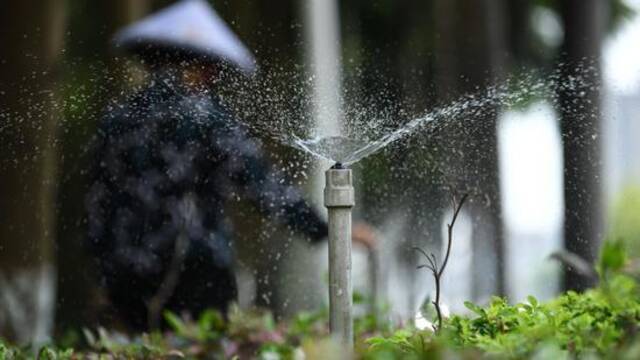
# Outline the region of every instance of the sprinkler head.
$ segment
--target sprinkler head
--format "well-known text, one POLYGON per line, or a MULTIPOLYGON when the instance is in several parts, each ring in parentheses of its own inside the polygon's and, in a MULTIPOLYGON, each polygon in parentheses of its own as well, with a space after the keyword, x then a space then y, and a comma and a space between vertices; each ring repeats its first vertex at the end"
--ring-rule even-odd
POLYGON ((333 169, 345 169, 345 168, 342 164, 341 162, 337 162, 330 168, 333 169))

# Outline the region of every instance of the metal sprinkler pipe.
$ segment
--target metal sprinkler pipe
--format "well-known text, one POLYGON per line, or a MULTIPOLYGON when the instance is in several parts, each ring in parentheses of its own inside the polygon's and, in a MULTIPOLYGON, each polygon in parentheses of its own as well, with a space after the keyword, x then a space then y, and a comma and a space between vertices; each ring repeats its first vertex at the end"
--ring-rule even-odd
POLYGON ((340 163, 336 163, 333 167, 325 172, 326 184, 324 191, 324 202, 328 212, 329 242, 329 284, 330 328, 331 334, 349 348, 353 347, 352 291, 351 268, 352 208, 355 204, 354 189, 352 185, 352 170, 343 167, 340 163))

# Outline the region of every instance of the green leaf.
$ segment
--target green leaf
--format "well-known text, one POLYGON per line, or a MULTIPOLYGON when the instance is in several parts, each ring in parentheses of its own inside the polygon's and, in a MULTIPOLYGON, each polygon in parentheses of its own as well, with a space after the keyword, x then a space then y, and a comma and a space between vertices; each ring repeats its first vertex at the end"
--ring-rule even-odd
POLYGON ((611 271, 613 272, 618 271, 622 269, 626 262, 626 253, 624 243, 622 240, 616 240, 614 241, 607 241, 603 244, 601 252, 600 261, 600 270, 603 272, 611 271))
POLYGON ((177 333, 180 336, 186 337, 189 333, 187 325, 175 314, 169 311, 165 311, 163 314, 165 319, 169 325, 171 329, 177 333))
POLYGON ((475 313, 482 316, 485 315, 485 310, 483 309, 479 306, 471 302, 467 301, 465 301, 464 304, 465 307, 475 313))
POLYGON ((219 311, 213 310, 207 310, 203 312, 198 321, 198 325, 200 329, 209 331, 212 330, 223 330, 225 326, 225 322, 222 316, 219 311))
POLYGON ((58 357, 55 351, 47 346, 43 346, 38 352, 37 360, 58 360, 58 357))

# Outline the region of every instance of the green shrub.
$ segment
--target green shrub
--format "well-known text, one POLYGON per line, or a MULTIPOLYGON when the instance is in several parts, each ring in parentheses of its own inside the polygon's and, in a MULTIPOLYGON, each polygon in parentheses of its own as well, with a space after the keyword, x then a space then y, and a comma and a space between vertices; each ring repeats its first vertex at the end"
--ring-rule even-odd
MULTIPOLYGON (((432 329, 420 330, 413 327, 395 328, 382 316, 367 315, 356 319, 355 358, 383 360, 390 359, 475 359, 479 357, 516 359, 529 358, 537 359, 594 358, 640 359, 640 288, 637 262, 628 259, 623 242, 605 242, 597 267, 600 283, 597 288, 582 293, 568 292, 549 302, 541 303, 532 296, 522 303, 509 304, 505 298, 494 297, 486 307, 466 302, 470 315, 455 315, 443 320, 443 326, 437 334, 432 329)), ((86 358, 107 359, 177 359, 181 358, 236 359, 254 358, 271 359, 320 359, 344 357, 346 352, 328 338, 328 313, 325 308, 315 312, 302 312, 288 322, 277 323, 268 312, 258 310, 242 311, 233 306, 226 319, 214 311, 204 312, 198 321, 189 321, 170 313, 164 314, 171 331, 129 336, 110 332, 101 328, 94 332, 84 329, 84 341, 77 341, 78 337, 66 337, 65 343, 78 350, 47 346, 36 350, 13 347, 0 342, 0 359, 82 359, 86 358), (76 339, 76 344, 68 344, 70 338, 76 339)), ((358 298, 357 303, 365 302, 358 298)))
POLYGON ((600 286, 581 294, 570 291, 543 305, 530 295, 527 302, 511 305, 504 298, 494 297, 488 306, 483 307, 467 302, 466 306, 471 312, 471 316, 455 315, 445 321, 443 331, 436 336, 432 333, 409 329, 397 331, 391 334, 372 338, 367 341, 371 346, 369 353, 375 354, 381 349, 387 354, 424 358, 433 358, 434 350, 443 347, 459 351, 478 351, 491 357, 508 358, 527 358, 541 356, 565 357, 588 356, 610 357, 614 353, 621 357, 640 354, 640 340, 637 335, 640 328, 640 288, 634 274, 627 271, 628 260, 625 253, 623 242, 605 242, 597 268, 600 276, 600 286))

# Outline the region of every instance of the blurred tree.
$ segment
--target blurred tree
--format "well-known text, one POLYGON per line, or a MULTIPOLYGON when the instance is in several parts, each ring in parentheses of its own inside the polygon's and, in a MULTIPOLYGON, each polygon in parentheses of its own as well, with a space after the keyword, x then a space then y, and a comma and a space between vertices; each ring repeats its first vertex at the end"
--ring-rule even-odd
MULTIPOLYGON (((527 57, 526 47, 519 43, 527 35, 519 33, 508 39, 506 25, 522 31, 528 30, 528 22, 506 22, 517 14, 517 19, 528 17, 529 3, 521 1, 508 7, 502 1, 488 2, 425 1, 418 4, 411 1, 376 0, 343 3, 346 75, 358 80, 348 84, 359 83, 359 88, 351 93, 360 97, 370 116, 392 118, 395 123, 423 115, 435 104, 452 101, 462 94, 477 91, 495 82, 510 69, 506 67, 507 54, 513 44, 523 48, 521 58, 527 57)), ((438 170, 444 169, 450 178, 456 172, 459 181, 453 185, 461 191, 471 188, 476 190, 475 206, 468 207, 476 221, 474 228, 477 259, 474 267, 476 293, 486 294, 502 288, 502 229, 497 172, 496 126, 497 106, 486 109, 486 117, 463 120, 469 126, 457 126, 446 134, 430 134, 426 136, 415 136, 402 144, 403 152, 388 152, 391 157, 382 167, 373 159, 367 159, 365 168, 365 209, 387 209, 376 214, 384 221, 389 215, 389 209, 402 209, 410 228, 402 236, 408 242, 421 247, 430 246, 437 252, 441 243, 443 213, 448 207, 446 203, 448 180, 441 177, 438 170), (395 168, 393 181, 383 174, 391 167, 395 168), (388 194, 392 188, 402 188, 401 194, 388 194), (457 147, 463 148, 463 160, 458 158, 457 147), (389 188, 389 181, 402 185, 389 188)), ((409 250, 402 261, 411 264, 417 255, 409 250)), ((417 287, 423 292, 424 282, 408 281, 417 287)), ((415 276, 410 270, 406 276, 415 276)))
MULTIPOLYGON (((239 81, 240 88, 224 95, 240 100, 232 110, 245 121, 265 124, 269 122, 278 123, 285 116, 287 121, 304 123, 311 119, 307 116, 307 84, 303 66, 304 36, 303 22, 305 1, 285 0, 277 1, 277 7, 274 2, 258 1, 215 1, 210 1, 222 17, 246 44, 255 56, 259 66, 257 77, 251 81, 239 81)), ((273 310, 277 317, 292 315, 299 311, 317 308, 323 303, 322 279, 317 270, 318 260, 313 248, 301 241, 294 241, 296 236, 268 221, 250 204, 242 202, 229 204, 233 219, 235 235, 234 246, 238 254, 238 263, 244 268, 252 271, 256 289, 241 292, 240 296, 245 295, 257 305, 273 310)), ((286 174, 293 177, 308 169, 304 168, 303 154, 266 137, 264 133, 250 129, 256 137, 260 138, 273 162, 285 169, 286 174)))
MULTIPOLYGON (((395 126, 425 114, 434 103, 432 80, 433 76, 433 24, 432 1, 421 2, 380 0, 376 1, 360 1, 341 2, 346 107, 350 112, 347 116, 347 121, 355 121, 350 117, 359 118, 361 125, 367 126, 372 122, 388 120, 389 124, 395 126)), ((358 168, 362 170, 357 177, 360 196, 356 210, 366 218, 376 223, 385 231, 404 221, 404 225, 384 247, 382 262, 385 269, 397 266, 406 282, 404 291, 389 287, 387 296, 395 296, 394 312, 404 317, 412 317, 428 289, 417 277, 424 278, 423 274, 415 271, 419 259, 413 247, 434 249, 437 253, 441 246, 441 221, 443 210, 442 198, 446 191, 438 184, 437 151, 424 151, 425 147, 435 148, 431 138, 424 136, 414 136, 388 148, 384 156, 378 155, 365 159, 358 168), (403 151, 396 151, 401 146, 403 151)))
MULTIPOLYGON (((445 141, 455 152, 444 166, 444 173, 449 177, 454 191, 473 193, 466 210, 473 220, 472 245, 473 249, 472 274, 473 298, 478 299, 493 294, 505 294, 504 269, 503 229, 499 188, 497 144, 497 115, 499 109, 497 105, 488 105, 478 117, 455 120, 466 122, 461 126, 453 126, 445 141)), ((463 94, 473 94, 499 81, 507 71, 506 6, 504 0, 487 0, 470 2, 463 0, 435 0, 436 40, 435 50, 436 62, 436 79, 439 100, 450 101, 463 94)))
POLYGON ((524 63, 531 63, 531 49, 532 35, 530 30, 531 26, 529 20, 532 6, 530 0, 511 0, 506 3, 507 10, 509 15, 506 19, 507 25, 505 29, 507 38, 507 44, 509 47, 512 58, 516 61, 524 63))
POLYGON ((2 123, 0 129, 0 217, 0 334, 20 342, 42 342, 47 340, 53 325, 55 284, 54 243, 56 215, 55 202, 57 179, 57 157, 58 145, 56 141, 59 110, 58 93, 55 89, 63 43, 66 5, 64 1, 50 0, 24 0, 20 1, 3 1, 0 5, 0 43, 3 47, 0 69, 0 104, 2 123))
MULTIPOLYGON (((564 226, 565 248, 591 263, 595 261, 602 235, 603 212, 602 207, 601 173, 600 114, 600 54, 607 12, 605 7, 606 3, 600 0, 565 0, 560 2, 560 11, 564 26, 564 40, 560 55, 561 80, 558 88, 561 135, 563 143, 564 163, 564 187, 565 215, 564 226)), ((564 285, 566 289, 583 290, 593 284, 594 279, 589 279, 568 268, 565 274, 564 285)))

